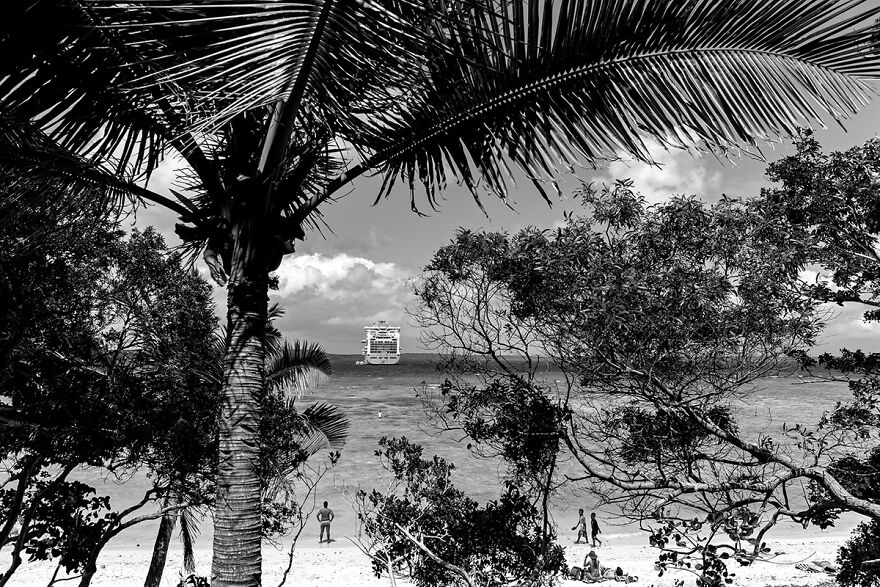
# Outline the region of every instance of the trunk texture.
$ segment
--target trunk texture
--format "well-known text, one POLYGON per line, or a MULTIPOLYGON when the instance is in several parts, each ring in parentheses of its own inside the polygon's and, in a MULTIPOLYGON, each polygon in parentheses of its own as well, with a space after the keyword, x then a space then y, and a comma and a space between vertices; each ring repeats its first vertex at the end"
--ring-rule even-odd
POLYGON ((264 390, 264 349, 263 342, 268 305, 268 271, 255 262, 253 250, 247 246, 247 239, 240 236, 234 253, 228 299, 230 343, 224 361, 223 404, 220 423, 220 457, 215 506, 213 553, 211 587, 259 587, 261 579, 261 514, 260 484, 255 471, 259 456, 258 436, 259 400, 264 390))
MULTIPOLYGON (((168 551, 174 528, 176 525, 179 514, 178 510, 174 510, 166 513, 162 517, 154 546, 152 558, 146 579, 144 585, 146 587, 160 587, 167 558, 168 551)), ((174 500, 169 498, 165 500, 165 507, 174 506, 174 500)))

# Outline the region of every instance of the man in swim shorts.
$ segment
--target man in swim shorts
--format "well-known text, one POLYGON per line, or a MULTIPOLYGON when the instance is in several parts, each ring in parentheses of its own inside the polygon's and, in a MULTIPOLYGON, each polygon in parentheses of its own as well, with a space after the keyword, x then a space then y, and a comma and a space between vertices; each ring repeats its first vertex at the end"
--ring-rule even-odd
POLYGON ((330 531, 330 525, 335 516, 332 510, 328 506, 328 501, 323 501, 323 507, 317 514, 317 518, 320 524, 320 538, 319 543, 324 542, 324 534, 326 529, 327 539, 327 543, 331 542, 330 531))

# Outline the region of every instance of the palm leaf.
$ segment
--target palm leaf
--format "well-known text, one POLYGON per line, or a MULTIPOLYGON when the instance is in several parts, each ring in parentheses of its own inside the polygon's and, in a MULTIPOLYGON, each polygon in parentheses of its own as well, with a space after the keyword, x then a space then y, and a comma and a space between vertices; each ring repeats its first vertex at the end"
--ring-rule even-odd
POLYGON ((190 575, 196 573, 195 545, 195 541, 200 533, 199 523, 196 511, 192 508, 184 508, 181 513, 180 520, 180 537, 183 547, 183 567, 185 575, 190 575))
POLYGON ((31 124, 18 121, 0 114, 0 180, 6 193, 0 205, 0 222, 14 220, 23 211, 40 213, 50 217, 62 217, 73 218, 99 210, 118 214, 126 203, 148 201, 160 203, 184 216, 190 213, 185 207, 136 184, 133 177, 112 173, 104 167, 88 161, 56 144, 31 124))
MULTIPOLYGON (((190 115, 188 130, 196 134, 211 133, 245 111, 272 105, 275 119, 286 118, 279 132, 290 132, 290 121, 296 118, 305 95, 321 95, 319 102, 345 104, 355 101, 365 102, 384 90, 386 83, 393 80, 391 68, 374 65, 410 60, 410 52, 397 49, 418 30, 397 15, 400 6, 411 4, 413 11, 420 4, 409 0, 267 0, 195 2, 167 1, 122 4, 113 0, 78 0, 79 4, 99 18, 104 28, 126 43, 134 43, 148 55, 157 55, 129 88, 139 91, 181 88, 205 106, 190 115), (292 116, 281 114, 286 104, 293 110, 292 116), (352 88, 353 78, 362 83, 352 88), (362 71, 374 74, 367 78, 362 71)), ((275 141, 271 131, 265 148, 275 141)))
POLYGON ((344 414, 335 405, 323 403, 316 403, 304 410, 301 415, 303 426, 303 434, 299 442, 301 449, 310 456, 326 448, 339 449, 345 444, 350 423, 344 414))
MULTIPOLYGON (((282 352, 283 348, 287 344, 280 330, 275 326, 274 322, 285 314, 285 310, 279 303, 274 303, 267 309, 267 317, 264 340, 267 350, 267 356, 272 357, 282 352)), ((271 366, 269 371, 271 374, 271 366)))
POLYGON ((282 394, 289 398, 299 398, 313 388, 323 383, 332 373, 332 367, 328 356, 321 346, 315 343, 308 343, 300 341, 285 342, 267 357, 266 380, 269 389, 282 394))
POLYGON ((324 403, 314 404, 301 413, 297 413, 293 405, 294 399, 283 400, 286 413, 293 415, 295 424, 291 429, 293 433, 289 439, 291 450, 276 452, 270 460, 270 469, 264 472, 264 496, 270 499, 287 490, 291 479, 306 460, 318 452, 327 448, 341 448, 345 443, 350 422, 339 410, 337 406, 324 403))
POLYGON ((421 88, 371 120, 356 145, 374 153, 354 174, 377 166, 385 173, 385 195, 397 180, 423 183, 430 203, 451 174, 476 195, 481 178, 488 190, 504 195, 512 163, 538 184, 555 176, 559 167, 579 162, 591 163, 621 151, 650 162, 646 137, 672 147, 700 146, 720 153, 795 134, 798 127, 829 119, 838 121, 854 114, 873 95, 880 72, 873 21, 880 9, 860 1, 798 0, 573 0, 516 0, 505 3, 501 13, 472 9, 469 17, 444 30, 444 44, 456 47, 455 56, 437 60, 421 88))
POLYGON ((100 23, 88 6, 73 2, 35 0, 4 6, 4 30, 0 37, 0 108, 3 112, 31 122, 49 135, 60 148, 93 161, 117 160, 117 172, 148 171, 157 165, 175 128, 182 122, 182 114, 167 101, 180 89, 159 86, 137 89, 131 87, 135 80, 151 71, 150 62, 156 55, 137 49, 100 23))

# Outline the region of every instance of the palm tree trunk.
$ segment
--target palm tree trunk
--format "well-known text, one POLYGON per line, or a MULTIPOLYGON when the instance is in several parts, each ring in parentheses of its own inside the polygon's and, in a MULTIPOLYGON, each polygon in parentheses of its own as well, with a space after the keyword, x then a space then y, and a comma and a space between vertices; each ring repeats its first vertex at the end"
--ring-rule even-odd
POLYGON ((211 587, 259 587, 261 579, 261 537, 260 484, 255 471, 259 456, 258 436, 259 402, 265 388, 263 342, 268 306, 268 272, 256 254, 246 234, 239 234, 234 252, 228 298, 228 307, 230 342, 224 361, 223 402, 220 424, 220 456, 215 505, 212 574, 211 587))
MULTIPOLYGON (((159 587, 161 583, 173 530, 176 525, 179 514, 179 510, 173 510, 165 513, 162 517, 154 546, 152 558, 146 579, 143 587, 159 587)), ((175 499, 168 497, 165 501, 165 507, 167 507, 175 505, 175 499)))

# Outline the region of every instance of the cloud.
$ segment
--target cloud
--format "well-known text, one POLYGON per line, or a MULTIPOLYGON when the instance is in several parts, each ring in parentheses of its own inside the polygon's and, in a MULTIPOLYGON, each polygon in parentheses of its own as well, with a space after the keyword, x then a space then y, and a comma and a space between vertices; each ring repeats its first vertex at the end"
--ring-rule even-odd
POLYGON ((331 300, 357 297, 367 290, 371 293, 392 294, 410 275, 393 263, 378 263, 366 258, 350 256, 346 252, 329 257, 319 254, 292 256, 285 258, 276 273, 279 279, 279 295, 286 297, 304 292, 308 295, 319 295, 331 300))
POLYGON ((841 307, 831 304, 825 306, 831 313, 827 326, 820 336, 813 354, 824 352, 836 353, 842 348, 847 348, 851 350, 861 349, 867 352, 880 352, 880 325, 876 322, 866 322, 863 318, 865 308, 853 305, 841 307))
POLYGON ((657 165, 650 165, 635 161, 630 158, 623 158, 610 164, 604 175, 595 176, 592 180, 610 185, 616 180, 628 178, 633 179, 635 189, 643 195, 649 203, 656 203, 667 200, 674 195, 696 195, 710 200, 721 189, 722 175, 718 170, 713 171, 702 164, 702 160, 684 150, 667 150, 658 143, 648 143, 650 155, 657 165))
POLYGON ((377 320, 385 320, 393 324, 405 326, 406 319, 405 308, 413 300, 408 283, 412 276, 410 272, 395 263, 377 261, 344 253, 334 255, 310 254, 286 257, 276 273, 279 279, 279 290, 272 295, 287 311, 277 324, 290 338, 303 338, 321 343, 332 352, 356 353, 360 351, 360 340, 363 336, 363 327, 377 320))

